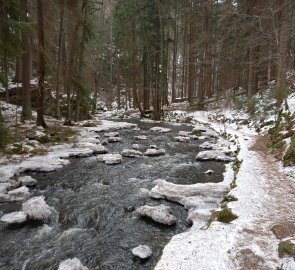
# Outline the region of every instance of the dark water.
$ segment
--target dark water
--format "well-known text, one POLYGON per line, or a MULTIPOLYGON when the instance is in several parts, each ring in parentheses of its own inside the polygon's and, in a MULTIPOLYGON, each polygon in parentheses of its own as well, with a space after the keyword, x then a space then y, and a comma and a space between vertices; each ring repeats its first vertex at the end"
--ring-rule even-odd
MULTIPOLYGON (((189 143, 176 143, 173 138, 181 130, 191 131, 191 127, 185 125, 178 127, 165 124, 157 125, 172 128, 172 132, 163 134, 147 131, 156 124, 138 123, 141 131, 124 130, 119 132, 124 142, 107 145, 111 152, 119 152, 125 148, 129 148, 134 143, 139 143, 143 152, 149 145, 154 144, 166 150, 166 156, 156 157, 124 158, 121 165, 109 166, 98 162, 95 156, 81 159, 72 159, 70 164, 59 170, 48 173, 30 173, 38 182, 38 187, 30 191, 35 195, 44 195, 48 204, 54 208, 52 217, 49 223, 45 225, 35 224, 28 224, 16 227, 8 227, 0 224, 0 269, 10 270, 25 269, 31 270, 52 269, 57 269, 59 262, 72 257, 78 257, 82 263, 92 269, 114 270, 151 269, 155 265, 161 254, 162 249, 172 236, 187 229, 186 219, 187 211, 180 205, 162 200, 154 200, 149 197, 146 189, 151 189, 153 180, 161 178, 180 184, 189 184, 201 182, 221 182, 224 164, 213 162, 196 163, 195 157, 199 150, 198 145, 204 141, 193 141, 189 143), (178 221, 175 226, 163 226, 146 219, 139 217, 131 210, 147 203, 154 206, 163 203, 171 206, 173 214, 177 217, 178 221), (154 252, 152 257, 144 263, 134 259, 130 249, 140 244, 148 244, 154 252), (145 141, 135 141, 132 137, 136 135, 148 135, 149 139, 145 141), (216 173, 210 176, 203 173, 208 169, 213 169, 216 173)), ((21 209, 20 204, 0 204, 0 211, 6 213, 21 209)))

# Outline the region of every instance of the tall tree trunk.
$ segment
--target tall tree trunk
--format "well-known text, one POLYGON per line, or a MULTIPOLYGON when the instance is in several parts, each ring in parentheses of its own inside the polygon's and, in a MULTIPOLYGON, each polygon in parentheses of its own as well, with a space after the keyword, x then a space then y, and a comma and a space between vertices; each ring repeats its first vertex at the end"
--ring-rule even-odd
POLYGON ((44 89, 45 67, 45 59, 44 55, 45 51, 44 31, 43 14, 43 0, 37 0, 38 8, 37 6, 38 14, 38 29, 39 61, 39 79, 38 84, 39 90, 39 94, 37 98, 37 120, 36 125, 38 126, 42 126, 47 129, 47 126, 44 119, 44 89))
MULTIPOLYGON (((29 36, 28 32, 24 31, 22 33, 22 48, 23 52, 22 59, 22 91, 23 101, 22 108, 21 121, 23 121, 28 120, 32 118, 31 99, 30 84, 30 53, 29 36)), ((24 21, 28 21, 28 15, 27 0, 21 0, 22 16, 22 17, 24 21)))
POLYGON ((59 33, 58 50, 57 61, 56 80, 56 102, 55 115, 57 119, 60 119, 61 115, 60 110, 60 70, 62 59, 62 49, 64 37, 64 10, 65 4, 64 0, 61 0, 59 1, 60 5, 60 9, 59 28, 59 33))

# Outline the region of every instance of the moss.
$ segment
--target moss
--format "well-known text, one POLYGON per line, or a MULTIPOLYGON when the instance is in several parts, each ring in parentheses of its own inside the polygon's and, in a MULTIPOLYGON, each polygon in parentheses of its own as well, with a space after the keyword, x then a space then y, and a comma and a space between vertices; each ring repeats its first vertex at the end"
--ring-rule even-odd
POLYGON ((279 243, 278 251, 280 259, 281 258, 285 256, 290 256, 294 258, 295 260, 295 245, 290 241, 283 241, 279 243))
POLYGON ((194 132, 193 130, 193 135, 197 136, 201 136, 202 134, 203 133, 199 130, 195 130, 194 132))
POLYGON ((283 158, 284 167, 285 166, 290 166, 295 165, 295 134, 293 134, 291 138, 291 143, 283 158))
POLYGON ((48 135, 41 135, 43 136, 39 136, 35 138, 39 143, 43 144, 48 143, 50 139, 49 139, 48 135))
POLYGON ((8 129, 5 125, 2 119, 1 114, 0 116, 0 149, 2 149, 8 144, 11 142, 11 135, 8 129))
POLYGON ((238 199, 232 195, 228 194, 225 194, 221 203, 224 204, 229 203, 227 202, 237 201, 238 199))

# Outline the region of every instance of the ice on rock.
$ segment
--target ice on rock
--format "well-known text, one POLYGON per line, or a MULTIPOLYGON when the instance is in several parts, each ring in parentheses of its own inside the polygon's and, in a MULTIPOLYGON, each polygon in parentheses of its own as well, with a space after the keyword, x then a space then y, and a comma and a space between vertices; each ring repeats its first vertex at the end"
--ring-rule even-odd
POLYGON ((28 215, 30 219, 42 221, 47 220, 51 214, 51 212, 50 208, 47 204, 44 199, 44 196, 37 196, 39 197, 34 197, 27 201, 22 204, 22 210, 28 215))
POLYGON ((144 154, 146 156, 156 156, 165 155, 165 150, 163 149, 159 149, 149 148, 149 150, 148 148, 144 154))
POLYGON ((18 182, 23 186, 36 186, 37 182, 38 181, 34 179, 30 176, 23 176, 18 178, 18 182))
POLYGON ((142 156, 142 153, 140 151, 133 149, 124 149, 121 153, 122 156, 129 157, 137 157, 142 156))
POLYGON ((166 205, 152 206, 144 205, 146 206, 142 206, 136 210, 141 216, 145 216, 149 217, 155 221, 162 224, 168 225, 172 225, 176 223, 176 217, 171 214, 171 207, 166 205))
POLYGON ((17 211, 19 212, 14 212, 7 214, 6 214, 1 217, 1 221, 5 223, 10 225, 13 224, 19 224, 24 223, 27 219, 27 214, 23 211, 17 211))
POLYGON ((138 257, 142 259, 146 259, 150 257, 152 255, 152 251, 150 247, 146 245, 140 245, 132 249, 132 251, 133 255, 138 257))
POLYGON ((10 195, 10 200, 13 201, 22 201, 28 198, 30 195, 29 189, 26 187, 24 186, 10 191, 9 190, 8 195, 10 195))
POLYGON ((166 133, 171 131, 171 129, 169 128, 157 127, 154 127, 150 128, 150 132, 151 131, 162 133, 166 133))
POLYGON ((60 263, 58 270, 90 270, 85 266, 83 265, 79 259, 75 257, 76 258, 70 259, 68 259, 60 263))
POLYGON ((106 154, 105 156, 104 154, 102 161, 106 162, 105 163, 105 164, 110 165, 118 164, 122 162, 122 155, 118 154, 106 154))

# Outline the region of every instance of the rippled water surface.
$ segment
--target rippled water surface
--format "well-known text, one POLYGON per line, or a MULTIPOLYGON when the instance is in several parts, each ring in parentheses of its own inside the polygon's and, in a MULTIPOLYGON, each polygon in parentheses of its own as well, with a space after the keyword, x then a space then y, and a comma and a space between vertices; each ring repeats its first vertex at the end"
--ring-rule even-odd
MULTIPOLYGON (((167 155, 159 157, 124 158, 121 165, 109 166, 97 161, 96 156, 79 159, 72 159, 69 165, 54 172, 46 173, 30 173, 39 182, 36 189, 31 190, 33 195, 44 195, 48 204, 54 209, 52 217, 49 223, 44 225, 36 224, 27 224, 22 226, 10 227, 0 224, 0 269, 10 270, 25 269, 30 270, 57 269, 59 262, 68 258, 78 257, 82 263, 92 269, 128 270, 135 269, 151 269, 159 258, 163 248, 172 236, 187 229, 186 219, 187 211, 180 205, 162 200, 154 200, 149 197, 147 191, 153 187, 153 180, 160 178, 179 184, 189 184, 201 182, 221 182, 224 169, 224 164, 213 162, 196 163, 195 157, 199 150, 198 145, 204 141, 194 141, 187 143, 178 143, 173 139, 180 130, 190 131, 191 127, 186 125, 176 126, 161 124, 160 126, 172 128, 171 132, 163 134, 149 131, 156 124, 141 123, 137 122, 142 131, 119 130, 123 142, 108 145, 110 152, 119 152, 125 148, 129 148, 134 143, 140 144, 140 150, 144 151, 152 144, 165 149, 167 155), (146 203, 152 205, 163 203, 171 206, 173 214, 178 218, 177 224, 169 227, 157 224, 147 219, 138 217, 133 210, 146 203), (148 244, 154 252, 152 257, 144 263, 134 259, 130 249, 140 244, 148 244), (135 141, 132 137, 136 135, 147 135, 149 139, 145 141, 135 141), (213 169, 216 173, 210 176, 203 173, 209 169, 213 169)), ((0 205, 0 211, 6 213, 21 209, 21 204, 12 203, 0 205)))

